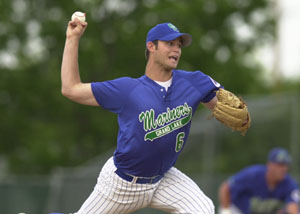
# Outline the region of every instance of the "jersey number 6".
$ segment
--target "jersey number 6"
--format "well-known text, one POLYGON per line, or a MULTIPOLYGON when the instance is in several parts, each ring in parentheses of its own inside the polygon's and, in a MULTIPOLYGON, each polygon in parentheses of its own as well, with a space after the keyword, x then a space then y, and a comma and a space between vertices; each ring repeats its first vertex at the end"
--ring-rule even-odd
POLYGON ((178 152, 182 149, 184 142, 185 133, 183 132, 181 132, 177 134, 176 138, 176 142, 175 151, 178 152))

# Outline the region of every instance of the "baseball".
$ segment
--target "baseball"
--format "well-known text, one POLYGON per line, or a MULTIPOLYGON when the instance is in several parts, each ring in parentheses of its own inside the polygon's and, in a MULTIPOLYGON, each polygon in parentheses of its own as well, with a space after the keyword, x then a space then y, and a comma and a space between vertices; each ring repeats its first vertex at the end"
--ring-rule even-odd
POLYGON ((78 11, 77 11, 73 13, 71 19, 73 21, 74 21, 76 17, 80 22, 85 22, 86 19, 85 14, 85 13, 78 11))

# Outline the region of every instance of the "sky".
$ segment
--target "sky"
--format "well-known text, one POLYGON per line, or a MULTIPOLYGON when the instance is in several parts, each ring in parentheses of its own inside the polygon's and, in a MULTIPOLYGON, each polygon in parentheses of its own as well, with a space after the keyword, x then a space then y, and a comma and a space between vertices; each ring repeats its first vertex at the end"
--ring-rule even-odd
POLYGON ((258 49, 256 55, 257 58, 265 67, 266 72, 265 73, 266 79, 273 80, 275 72, 279 78, 292 79, 296 79, 300 78, 300 12, 300 0, 273 0, 277 1, 278 9, 280 16, 277 34, 278 34, 278 41, 274 46, 270 46, 269 44, 258 49))
POLYGON ((280 0, 279 3, 281 10, 281 17, 279 25, 279 44, 278 48, 280 58, 279 65, 279 70, 283 76, 289 78, 300 77, 300 0, 280 0))

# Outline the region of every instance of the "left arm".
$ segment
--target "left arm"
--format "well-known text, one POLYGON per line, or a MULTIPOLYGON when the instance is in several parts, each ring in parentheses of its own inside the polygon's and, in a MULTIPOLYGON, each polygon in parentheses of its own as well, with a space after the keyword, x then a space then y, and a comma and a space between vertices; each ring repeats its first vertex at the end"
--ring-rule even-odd
POLYGON ((295 202, 291 202, 287 204, 286 207, 286 212, 284 213, 291 214, 298 214, 299 212, 299 207, 297 203, 295 202))
POLYGON ((211 110, 214 108, 218 100, 216 96, 208 102, 206 103, 202 103, 204 106, 211 110))

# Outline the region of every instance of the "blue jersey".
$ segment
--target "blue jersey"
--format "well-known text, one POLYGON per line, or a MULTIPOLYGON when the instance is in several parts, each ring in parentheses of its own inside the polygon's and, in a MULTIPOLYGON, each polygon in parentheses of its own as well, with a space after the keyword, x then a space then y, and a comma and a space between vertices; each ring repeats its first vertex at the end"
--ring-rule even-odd
POLYGON ((229 182, 231 198, 232 203, 237 207, 245 214, 272 214, 277 213, 277 211, 284 207, 284 204, 291 202, 299 203, 299 190, 298 186, 294 180, 287 174, 283 181, 282 181, 272 190, 268 188, 265 177, 267 169, 265 165, 256 165, 245 168, 241 171, 230 178, 229 182))
POLYGON ((162 175, 174 165, 187 140, 191 124, 191 119, 200 102, 208 102, 215 96, 215 92, 221 85, 206 75, 199 71, 191 72, 180 70, 173 70, 172 84, 167 90, 145 75, 137 79, 126 77, 109 81, 92 83, 92 90, 95 97, 100 106, 110 111, 118 114, 118 119, 119 129, 117 143, 117 147, 114 153, 114 162, 116 167, 129 174, 137 176, 149 177, 151 176, 162 175))

